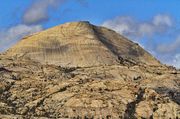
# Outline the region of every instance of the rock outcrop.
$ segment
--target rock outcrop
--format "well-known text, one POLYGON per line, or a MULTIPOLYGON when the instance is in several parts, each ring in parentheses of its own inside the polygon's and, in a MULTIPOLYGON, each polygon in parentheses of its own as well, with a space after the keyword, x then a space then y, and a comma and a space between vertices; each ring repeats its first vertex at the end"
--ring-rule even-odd
POLYGON ((66 118, 85 119, 134 119, 138 118, 147 119, 180 119, 180 71, 168 66, 162 64, 139 46, 126 38, 107 28, 94 26, 87 22, 74 22, 61 25, 33 35, 25 37, 18 43, 7 51, 0 55, 0 118, 5 119, 42 119, 66 118))

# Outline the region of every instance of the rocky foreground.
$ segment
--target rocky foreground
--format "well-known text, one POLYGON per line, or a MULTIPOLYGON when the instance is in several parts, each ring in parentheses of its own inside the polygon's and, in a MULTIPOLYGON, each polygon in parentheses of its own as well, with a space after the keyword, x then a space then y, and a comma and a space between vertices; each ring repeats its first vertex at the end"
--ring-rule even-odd
POLYGON ((102 29, 98 31, 96 27, 87 23, 78 22, 73 24, 57 27, 56 32, 54 32, 44 31, 46 39, 44 43, 50 43, 51 45, 33 45, 34 42, 38 43, 41 38, 45 36, 41 33, 28 37, 31 43, 27 43, 23 40, 8 51, 0 55, 0 118, 5 119, 45 119, 64 118, 87 119, 155 119, 180 119, 180 71, 174 68, 162 64, 145 51, 135 44, 121 37, 114 32, 105 28, 97 28, 102 29), (65 36, 58 32, 58 28, 62 31, 62 27, 67 31, 76 25, 76 31, 70 30, 78 34, 68 37, 68 32, 63 32, 65 36), (89 24, 94 30, 88 33, 84 29, 87 24, 89 29, 89 24), (83 43, 83 37, 86 37, 86 41, 84 46, 79 46, 79 43, 83 43), (117 39, 120 43, 110 40, 106 42, 108 38, 111 39, 112 37, 117 39), (53 37, 56 36, 56 43, 52 45, 50 41, 55 38, 53 37), (92 44, 96 44, 96 53, 92 48, 92 44), (64 44, 65 49, 60 48, 59 43, 64 44), (133 46, 131 50, 127 51, 130 47, 130 43, 133 46), (81 42, 75 41, 80 37, 81 42), (89 41, 87 38, 94 39, 94 41, 89 41), (100 56, 98 61, 96 56, 100 56), (101 35, 94 35, 96 34, 100 34, 101 31, 101 35), (100 36, 98 37, 94 38, 94 36, 100 36), (110 33, 107 35, 108 30, 110 33))

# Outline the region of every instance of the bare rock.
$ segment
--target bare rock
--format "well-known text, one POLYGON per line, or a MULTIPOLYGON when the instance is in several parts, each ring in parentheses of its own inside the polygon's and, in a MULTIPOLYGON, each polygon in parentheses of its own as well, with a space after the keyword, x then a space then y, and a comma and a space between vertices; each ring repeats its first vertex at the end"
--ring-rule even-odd
POLYGON ((6 52, 0 55, 0 118, 5 119, 36 119, 73 118, 78 119, 82 118, 89 119, 106 119, 125 119, 148 118, 152 119, 167 118, 176 119, 180 118, 180 72, 174 68, 163 65, 147 52, 138 45, 124 37, 109 29, 102 27, 92 25, 87 22, 74 22, 61 25, 26 37, 6 52))

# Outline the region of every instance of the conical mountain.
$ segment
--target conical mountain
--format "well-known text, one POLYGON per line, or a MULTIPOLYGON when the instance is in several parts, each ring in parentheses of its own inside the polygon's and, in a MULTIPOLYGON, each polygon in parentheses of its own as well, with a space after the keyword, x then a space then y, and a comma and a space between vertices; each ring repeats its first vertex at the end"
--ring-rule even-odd
POLYGON ((180 119, 180 71, 172 67, 168 66, 162 64, 146 51, 137 44, 120 35, 114 31, 106 28, 93 25, 88 22, 72 22, 51 28, 24 38, 11 48, 4 53, 0 55, 0 119, 180 119))
POLYGON ((49 29, 32 35, 24 38, 13 47, 6 53, 9 55, 15 55, 27 57, 41 62, 42 63, 54 64, 64 66, 91 66, 108 65, 119 64, 123 60, 136 63, 143 63, 153 65, 157 65, 160 63, 136 43, 134 43, 126 38, 111 30, 103 27, 95 26, 87 22, 71 22, 73 23, 68 23, 58 26, 49 29))

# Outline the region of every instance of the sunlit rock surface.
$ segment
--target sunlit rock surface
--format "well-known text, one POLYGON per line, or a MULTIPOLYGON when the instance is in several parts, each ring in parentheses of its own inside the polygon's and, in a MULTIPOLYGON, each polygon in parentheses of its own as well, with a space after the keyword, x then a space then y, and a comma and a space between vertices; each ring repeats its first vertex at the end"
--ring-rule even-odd
POLYGON ((72 23, 67 23, 44 31, 24 38, 22 40, 9 50, 7 54, 11 55, 16 55, 20 56, 29 57, 42 63, 54 64, 64 66, 82 66, 84 67, 91 66, 108 65, 119 64, 119 59, 123 58, 138 64, 139 62, 154 65, 158 63, 153 57, 136 44, 122 36, 113 31, 103 27, 99 27, 92 25, 88 22, 74 22, 72 23))
POLYGON ((39 119, 59 118, 92 119, 133 119, 137 118, 158 119, 180 119, 180 71, 168 66, 162 64, 139 46, 126 38, 107 28, 94 26, 87 22, 74 22, 72 23, 68 23, 28 36, 24 38, 14 46, 7 51, 0 55, 0 118, 5 119, 32 119, 30 118, 39 119))

